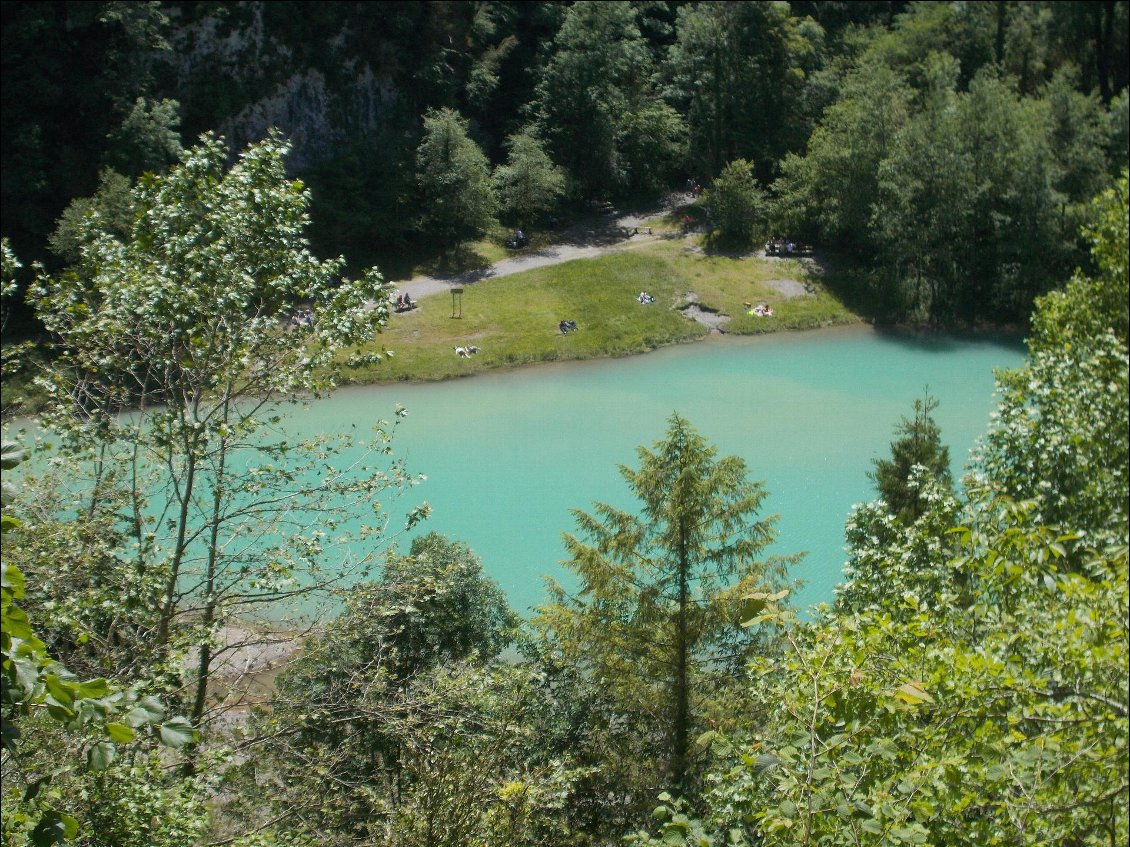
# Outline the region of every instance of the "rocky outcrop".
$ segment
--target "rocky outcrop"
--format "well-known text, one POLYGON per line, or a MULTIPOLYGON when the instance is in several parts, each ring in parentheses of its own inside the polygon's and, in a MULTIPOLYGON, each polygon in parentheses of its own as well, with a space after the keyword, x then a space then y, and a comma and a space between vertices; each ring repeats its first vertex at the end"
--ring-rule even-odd
POLYGON ((293 149, 288 164, 297 172, 333 155, 344 143, 376 134, 399 93, 390 74, 377 72, 367 60, 351 52, 347 22, 334 34, 306 48, 313 60, 304 62, 282 38, 272 32, 264 14, 264 3, 236 3, 230 15, 211 14, 192 21, 174 20, 170 40, 174 49, 166 55, 186 119, 186 128, 210 126, 223 135, 234 152, 263 137, 268 129, 276 126, 292 141, 293 149))

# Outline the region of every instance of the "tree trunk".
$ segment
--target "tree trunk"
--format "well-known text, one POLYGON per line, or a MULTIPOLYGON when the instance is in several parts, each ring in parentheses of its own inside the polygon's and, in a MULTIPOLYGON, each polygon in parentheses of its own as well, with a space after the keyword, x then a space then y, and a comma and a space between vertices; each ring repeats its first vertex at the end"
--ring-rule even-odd
POLYGON ((996 30, 994 47, 995 61, 998 65, 1002 65, 1004 60, 1005 46, 1007 26, 1007 2, 998 2, 995 7, 996 13, 996 30))
POLYGON ((1112 71, 1111 66, 1111 54, 1113 49, 1112 38, 1114 27, 1115 0, 1105 0, 1100 7, 1095 9, 1095 25, 1094 29, 1096 70, 1100 96, 1103 103, 1109 105, 1114 94, 1111 82, 1112 71))
MULTIPOLYGON (((196 671, 196 688, 191 719, 193 726, 200 727, 207 702, 210 677, 210 664, 212 659, 211 628, 216 619, 217 600, 215 592, 218 561, 218 536, 225 494, 226 474, 226 462, 228 442, 227 436, 222 436, 218 447, 216 477, 213 483, 213 510, 210 523, 206 571, 204 602, 202 621, 205 637, 200 645, 199 659, 196 671)), ((187 750, 184 773, 190 776, 195 772, 196 745, 191 745, 187 750)), ((230 384, 224 400, 224 423, 228 424, 230 405, 230 384)))
POLYGON ((674 697, 673 750, 673 777, 675 789, 681 794, 685 793, 686 781, 689 726, 689 658, 688 610, 689 598, 689 565, 686 547, 686 527, 680 527, 678 554, 678 603, 674 697))
POLYGON ((186 456, 186 472, 184 488, 181 493, 178 517, 177 538, 161 605, 161 612, 157 637, 158 646, 163 652, 168 642, 172 618, 175 612, 176 587, 185 552, 190 505, 195 480, 196 458, 194 451, 189 450, 186 456))
POLYGON ((722 66, 720 54, 720 50, 716 47, 713 54, 713 115, 711 163, 711 173, 708 175, 712 178, 719 174, 723 166, 723 125, 722 112, 723 108, 722 83, 722 66))

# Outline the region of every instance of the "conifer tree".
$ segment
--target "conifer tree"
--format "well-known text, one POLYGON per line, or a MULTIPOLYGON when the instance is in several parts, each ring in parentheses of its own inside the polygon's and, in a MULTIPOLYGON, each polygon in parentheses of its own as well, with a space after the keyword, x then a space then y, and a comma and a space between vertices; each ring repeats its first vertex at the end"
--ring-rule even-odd
POLYGON ((737 599, 755 589, 778 588, 784 577, 784 561, 757 559, 774 538, 773 519, 756 517, 766 493, 759 483, 747 481, 745 461, 735 456, 716 458, 716 450, 684 418, 673 414, 666 437, 650 449, 639 447, 639 468, 619 468, 641 508, 635 512, 596 502, 593 513, 573 510, 582 538, 566 533, 565 541, 581 587, 571 598, 558 586, 551 586, 554 602, 540 611, 539 624, 552 633, 556 646, 614 699, 621 714, 642 720, 644 733, 661 745, 669 786, 681 790, 687 788, 696 684, 707 672, 739 657, 741 632, 737 625, 737 599))
POLYGON ((920 464, 939 482, 949 489, 952 485, 948 447, 941 442, 941 429, 931 416, 938 406, 938 401, 927 393, 922 400, 914 400, 914 419, 903 418, 895 431, 899 436, 891 445, 891 458, 874 460, 875 471, 868 475, 875 483, 890 512, 905 523, 913 523, 923 513, 924 507, 920 500, 918 487, 912 483, 912 469, 920 464))

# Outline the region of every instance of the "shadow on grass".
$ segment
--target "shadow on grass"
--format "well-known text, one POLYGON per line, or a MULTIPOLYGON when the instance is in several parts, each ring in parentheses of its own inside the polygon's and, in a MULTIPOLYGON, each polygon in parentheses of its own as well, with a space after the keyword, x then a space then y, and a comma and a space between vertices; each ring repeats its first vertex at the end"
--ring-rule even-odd
POLYGON ((429 275, 442 275, 447 276, 484 271, 489 268, 491 264, 490 259, 479 252, 474 244, 463 243, 417 266, 417 272, 429 275))
POLYGON ((702 250, 705 255, 736 259, 751 258, 761 255, 761 251, 753 241, 728 238, 721 234, 719 230, 708 227, 702 237, 702 250))
POLYGON ((617 214, 614 210, 597 217, 591 217, 575 223, 560 233, 560 241, 584 247, 604 247, 619 244, 631 236, 632 230, 619 224, 617 214))

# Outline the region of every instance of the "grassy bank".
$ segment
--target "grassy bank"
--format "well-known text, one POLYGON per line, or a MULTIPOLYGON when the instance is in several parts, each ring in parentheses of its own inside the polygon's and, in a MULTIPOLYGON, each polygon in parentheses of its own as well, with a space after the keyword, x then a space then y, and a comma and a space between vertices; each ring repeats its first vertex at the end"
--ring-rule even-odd
POLYGON ((826 290, 802 262, 708 255, 688 249, 685 240, 652 242, 594 259, 583 259, 464 286, 460 308, 448 291, 422 298, 416 311, 393 315, 377 346, 393 350, 394 356, 372 369, 348 373, 349 381, 367 383, 403 380, 439 380, 528 363, 628 355, 701 338, 710 330, 684 315, 680 308, 690 302, 729 319, 725 332, 747 334, 853 323, 859 319, 826 290), (788 298, 773 281, 788 280, 808 285, 811 293, 788 298), (746 303, 767 302, 777 313, 771 319, 748 315, 746 303), (474 358, 459 358, 453 347, 474 344, 482 349, 474 358), (563 336, 557 326, 564 319, 575 320, 579 331, 563 336), (646 289, 657 302, 641 306, 636 297, 646 289))
MULTIPOLYGON (((581 259, 508 276, 483 280, 464 287, 459 317, 453 317, 453 297, 448 291, 420 298, 416 311, 393 315, 385 332, 371 346, 394 351, 394 356, 369 369, 347 372, 346 381, 362 384, 407 380, 433 381, 540 362, 623 356, 703 338, 710 330, 681 311, 689 302, 726 319, 725 333, 751 334, 857 323, 860 319, 824 288, 812 262, 728 256, 701 252, 691 240, 673 236, 679 224, 670 215, 647 222, 659 233, 667 231, 671 237, 638 242, 596 259, 581 259), (748 315, 747 302, 769 304, 776 313, 771 319, 748 315), (459 358, 453 347, 472 344, 482 349, 473 358, 459 358), (563 337, 557 326, 565 318, 576 322, 578 331, 563 337), (657 301, 641 306, 636 296, 646 289, 657 301), (788 296, 781 288, 808 286, 803 296, 788 296)), ((5 368, 4 407, 34 413, 39 401, 38 390, 15 369, 5 368)), ((485 242, 466 246, 467 255, 456 257, 475 266, 497 260, 506 252, 485 242)))

